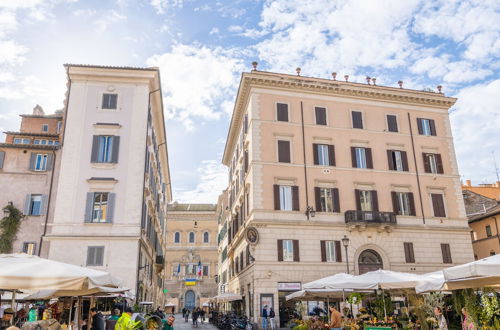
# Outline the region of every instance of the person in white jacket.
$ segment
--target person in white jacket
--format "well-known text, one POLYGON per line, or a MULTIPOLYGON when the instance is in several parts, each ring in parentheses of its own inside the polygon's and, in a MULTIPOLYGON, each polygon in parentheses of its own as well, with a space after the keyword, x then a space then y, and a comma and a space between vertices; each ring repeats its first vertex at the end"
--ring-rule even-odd
POLYGON ((438 329, 443 330, 448 330, 448 328, 446 319, 442 313, 442 311, 441 307, 437 306, 434 309, 434 313, 437 319, 438 323, 438 329))

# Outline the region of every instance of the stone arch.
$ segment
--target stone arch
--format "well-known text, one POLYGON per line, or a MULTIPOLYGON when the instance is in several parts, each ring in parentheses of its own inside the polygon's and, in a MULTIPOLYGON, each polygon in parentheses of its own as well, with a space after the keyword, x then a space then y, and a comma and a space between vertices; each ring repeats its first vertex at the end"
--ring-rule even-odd
POLYGON ((354 271, 355 274, 360 274, 359 264, 359 260, 362 253, 367 250, 372 250, 377 253, 380 258, 381 258, 382 264, 382 269, 390 269, 390 262, 388 257, 384 250, 379 246, 375 244, 366 244, 361 246, 357 249, 353 260, 349 260, 349 263, 354 265, 355 270, 354 271))

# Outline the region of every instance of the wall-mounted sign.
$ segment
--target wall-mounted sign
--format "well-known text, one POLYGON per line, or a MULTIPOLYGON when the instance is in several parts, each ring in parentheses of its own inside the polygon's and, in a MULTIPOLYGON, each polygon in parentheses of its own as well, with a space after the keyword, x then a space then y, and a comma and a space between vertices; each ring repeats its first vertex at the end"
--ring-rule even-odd
POLYGON ((299 282, 278 282, 278 291, 297 291, 301 290, 301 283, 299 282))
POLYGON ((256 228, 254 227, 248 227, 245 232, 245 237, 246 241, 250 244, 255 245, 258 243, 259 239, 259 234, 256 228))

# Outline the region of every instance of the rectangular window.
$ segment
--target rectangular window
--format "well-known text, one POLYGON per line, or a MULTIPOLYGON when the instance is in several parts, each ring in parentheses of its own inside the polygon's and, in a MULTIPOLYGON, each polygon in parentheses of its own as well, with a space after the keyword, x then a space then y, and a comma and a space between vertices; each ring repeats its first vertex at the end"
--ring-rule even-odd
POLYGON ((315 107, 315 114, 316 124, 319 125, 327 125, 326 110, 326 108, 320 107, 315 107))
POLYGON ((87 257, 86 266, 103 266, 103 262, 104 246, 89 246, 87 249, 87 257))
POLYGON ((62 128, 62 121, 58 121, 57 124, 57 133, 60 133, 62 128))
POLYGON ((287 122, 289 121, 288 108, 288 104, 278 103, 277 104, 277 120, 280 121, 287 122))
POLYGON ((397 117, 396 115, 387 115, 387 127, 389 132, 398 132, 398 128, 397 117))
POLYGON ((392 192, 392 198, 394 213, 399 215, 414 216, 415 214, 415 209, 414 202, 413 193, 409 192, 392 192))
POLYGON ((209 276, 209 266, 207 265, 203 265, 203 276, 209 276))
POLYGON ((22 139, 22 144, 30 144, 30 139, 22 139))
POLYGON ((491 237, 492 235, 491 227, 492 226, 488 225, 486 227, 486 235, 487 237, 491 237))
POLYGON ((107 222, 108 200, 108 193, 94 193, 93 207, 92 218, 92 222, 102 223, 103 222, 107 222))
POLYGON ((4 151, 0 151, 0 169, 4 168, 3 167, 6 153, 4 151))
POLYGON ((319 188, 320 207, 321 208, 316 211, 325 212, 334 212, 333 193, 333 189, 331 188, 319 188))
POLYGON ((431 194, 432 205, 433 207, 434 217, 446 217, 446 213, 445 209, 444 202, 443 194, 431 194))
POLYGON ((102 104, 102 109, 111 109, 116 110, 117 108, 117 94, 113 94, 105 93, 104 95, 103 93, 102 104))
POLYGON ((280 140, 278 140, 278 162, 286 163, 290 163, 291 162, 290 151, 290 141, 280 140))
POLYGON ((408 168, 407 155, 405 151, 393 150, 387 150, 388 159, 389 165, 389 170, 400 171, 408 171, 408 168))
POLYGON ((283 261, 294 261, 294 257, 293 240, 283 240, 283 261))
POLYGON ((290 211, 293 209, 292 200, 292 187, 290 186, 279 186, 280 207, 280 210, 290 211))
POLYGON ((49 128, 48 124, 43 124, 42 127, 42 132, 48 132, 48 128, 49 128))
POLYGON ((36 251, 35 252, 36 247, 36 243, 34 242, 24 242, 23 245, 23 253, 25 253, 29 255, 35 255, 36 251))
POLYGON ((366 152, 365 148, 357 148, 359 147, 355 148, 356 166, 356 168, 367 168, 366 152))
POLYGON ((336 260, 335 241, 325 241, 325 245, 326 261, 328 262, 332 262, 336 261, 336 260))
POLYGON ((363 123, 362 112, 358 111, 353 111, 351 112, 352 116, 352 122, 353 128, 362 129, 363 129, 363 123))
POLYGON ((47 165, 48 155, 46 154, 36 154, 35 162, 35 166, 34 170, 37 171, 46 171, 47 169, 47 165))
POLYGON ((442 255, 443 263, 447 264, 451 264, 452 262, 452 258, 451 254, 450 245, 448 244, 443 243, 441 246, 442 255))
POLYGON ((364 211, 373 211, 372 202, 372 196, 371 191, 364 190, 360 190, 360 200, 361 210, 364 211))
POLYGON ((36 216, 41 215, 42 207, 42 195, 31 195, 31 197, 29 209, 29 215, 33 215, 36 216))
POLYGON ((406 263, 415 263, 415 258, 414 254, 413 243, 409 242, 404 242, 404 246, 405 258, 406 263))
POLYGON ((113 136, 99 136, 98 162, 101 163, 107 163, 111 162, 112 151, 113 145, 113 136))
POLYGON ((440 154, 428 153, 423 153, 424 167, 425 172, 428 173, 439 174, 443 174, 443 168, 441 156, 440 154))
POLYGON ((18 138, 14 138, 14 144, 22 144, 22 139, 18 138))
POLYGON ((417 122, 418 130, 420 135, 431 136, 436 136, 436 131, 435 124, 434 120, 430 119, 421 118, 417 118, 417 122))
POLYGON ((329 160, 329 150, 328 145, 321 144, 317 144, 318 161, 318 165, 328 166, 330 165, 329 160))

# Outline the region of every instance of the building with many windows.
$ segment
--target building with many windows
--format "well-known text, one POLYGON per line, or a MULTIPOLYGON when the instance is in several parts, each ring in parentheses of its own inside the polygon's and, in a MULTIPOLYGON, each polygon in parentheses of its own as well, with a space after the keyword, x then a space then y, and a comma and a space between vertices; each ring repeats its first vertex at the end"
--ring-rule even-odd
POLYGON ((228 277, 226 290, 243 295, 242 308, 248 316, 257 316, 264 305, 274 306, 282 326, 287 320, 285 296, 307 282, 340 272, 358 274, 382 268, 398 271, 423 273, 474 260, 462 195, 448 112, 456 100, 438 93, 380 86, 370 80, 365 84, 254 71, 242 74, 222 162, 229 168, 227 238, 228 277))
POLYGON ((65 112, 66 121, 60 157, 61 163, 54 211, 49 213, 49 227, 43 240, 42 255, 52 259, 107 271, 123 280, 123 286, 131 289, 138 302, 143 301, 153 302, 155 306, 163 306, 165 299, 163 292, 163 283, 165 268, 166 205, 171 199, 170 178, 159 69, 155 68, 110 67, 79 65, 66 65, 68 80, 68 93, 65 112))
POLYGON ((0 144, 0 186, 2 190, 0 194, 0 209, 10 204, 22 211, 24 216, 12 247, 12 253, 24 252, 30 254, 39 255, 40 249, 41 237, 47 229, 48 217, 48 211, 51 201, 50 195, 55 189, 59 164, 58 160, 60 140, 62 130, 63 118, 61 111, 51 115, 46 115, 43 109, 38 104, 33 110, 32 114, 24 114, 20 115, 22 119, 19 132, 6 132, 5 142, 0 144))
POLYGON ((185 204, 173 203, 168 206, 166 248, 166 276, 165 287, 168 291, 167 295, 168 303, 178 311, 185 307, 191 309, 198 307, 202 307, 207 304, 209 299, 217 294, 216 276, 217 272, 217 230, 216 205, 210 204, 185 204))

